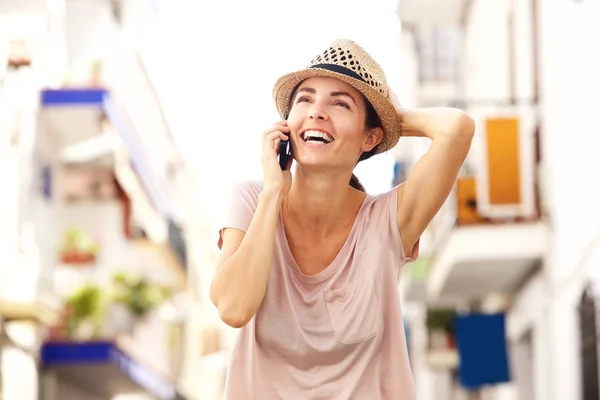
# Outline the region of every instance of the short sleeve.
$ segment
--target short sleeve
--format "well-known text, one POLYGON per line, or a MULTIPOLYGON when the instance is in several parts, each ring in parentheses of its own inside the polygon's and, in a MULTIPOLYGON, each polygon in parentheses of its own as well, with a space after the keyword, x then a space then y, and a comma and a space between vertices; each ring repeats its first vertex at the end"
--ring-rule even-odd
POLYGON ((385 241, 394 251, 403 264, 414 261, 418 258, 420 238, 418 239, 406 256, 402 244, 401 233, 398 228, 397 221, 397 193, 398 185, 390 190, 375 197, 370 213, 370 221, 371 229, 379 234, 382 241, 385 241))
POLYGON ((262 189, 262 184, 259 182, 249 181, 245 181, 235 185, 230 192, 226 199, 226 203, 223 214, 220 217, 218 225, 218 247, 221 248, 222 244, 222 237, 223 231, 227 228, 234 228, 246 232, 254 215, 258 202, 259 195, 262 189))

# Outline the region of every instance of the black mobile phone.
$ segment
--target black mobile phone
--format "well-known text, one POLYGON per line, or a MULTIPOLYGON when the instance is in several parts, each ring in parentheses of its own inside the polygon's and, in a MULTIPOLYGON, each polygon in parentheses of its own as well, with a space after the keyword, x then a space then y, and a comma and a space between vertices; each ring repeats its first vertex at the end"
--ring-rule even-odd
MULTIPOLYGON (((289 137, 289 134, 285 133, 289 140, 284 141, 282 140, 279 145, 279 153, 278 151, 279 159, 279 163, 282 170, 286 170, 290 157, 292 157, 292 148, 291 141, 289 137)), ((288 120, 288 115, 285 115, 285 120, 288 120)))
POLYGON ((284 141, 282 140, 279 145, 279 163, 282 170, 286 170, 288 163, 289 159, 292 155, 291 146, 291 141, 288 135, 288 140, 284 141))

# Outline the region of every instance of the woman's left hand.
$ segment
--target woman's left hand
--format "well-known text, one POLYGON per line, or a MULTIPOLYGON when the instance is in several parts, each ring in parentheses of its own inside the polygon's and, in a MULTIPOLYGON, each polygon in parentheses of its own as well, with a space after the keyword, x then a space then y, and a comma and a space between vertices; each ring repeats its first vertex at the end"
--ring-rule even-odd
POLYGON ((412 111, 404 107, 400 102, 397 96, 388 84, 388 98, 396 110, 401 119, 402 125, 402 136, 423 136, 422 133, 407 125, 407 121, 410 121, 410 115, 412 111))
POLYGON ((402 116, 406 110, 405 109, 401 104, 395 93, 388 84, 388 98, 398 113, 402 116))

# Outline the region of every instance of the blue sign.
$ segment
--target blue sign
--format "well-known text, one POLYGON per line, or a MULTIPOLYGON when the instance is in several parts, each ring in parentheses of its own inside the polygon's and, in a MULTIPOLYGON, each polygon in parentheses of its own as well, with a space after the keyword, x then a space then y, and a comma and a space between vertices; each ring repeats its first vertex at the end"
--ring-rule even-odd
POLYGON ((459 367, 459 375, 462 386, 469 389, 476 389, 486 385, 491 385, 509 382, 510 378, 505 332, 505 314, 478 314, 474 315, 457 316, 455 322, 456 336, 460 362, 459 367))

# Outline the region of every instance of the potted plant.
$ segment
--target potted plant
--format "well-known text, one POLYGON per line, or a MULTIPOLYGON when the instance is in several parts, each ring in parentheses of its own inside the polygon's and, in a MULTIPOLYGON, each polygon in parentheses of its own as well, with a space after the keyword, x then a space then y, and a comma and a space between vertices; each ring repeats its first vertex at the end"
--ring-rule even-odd
POLYGON ((432 348, 455 348, 454 327, 454 322, 456 314, 454 310, 450 309, 429 309, 427 312, 427 317, 426 324, 428 329, 430 346, 432 348))
POLYGON ((95 263, 100 247, 99 243, 88 235, 81 231, 76 229, 70 229, 65 232, 60 249, 60 259, 62 263, 72 265, 87 265, 95 263))
POLYGON ((146 277, 133 273, 120 272, 113 275, 112 314, 112 324, 117 326, 116 330, 131 333, 135 324, 146 317, 149 313, 164 303, 171 295, 171 291, 169 287, 153 284, 146 277))
POLYGON ((87 340, 101 336, 104 302, 103 293, 99 286, 91 284, 85 284, 65 299, 65 315, 66 325, 65 323, 66 336, 71 339, 78 339, 87 340))
POLYGON ((103 61, 101 60, 95 60, 92 64, 91 69, 91 73, 90 80, 89 82, 91 87, 98 87, 102 86, 103 61))

